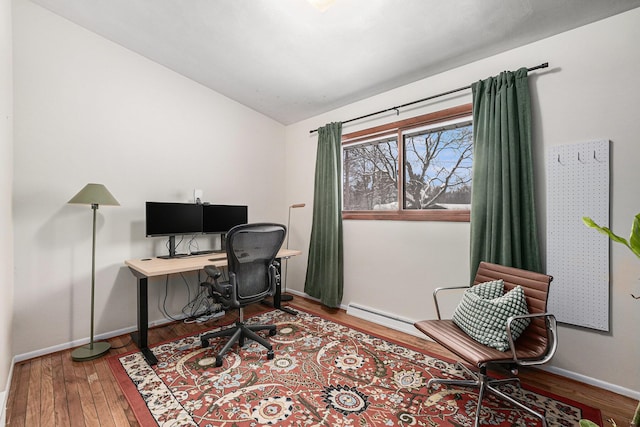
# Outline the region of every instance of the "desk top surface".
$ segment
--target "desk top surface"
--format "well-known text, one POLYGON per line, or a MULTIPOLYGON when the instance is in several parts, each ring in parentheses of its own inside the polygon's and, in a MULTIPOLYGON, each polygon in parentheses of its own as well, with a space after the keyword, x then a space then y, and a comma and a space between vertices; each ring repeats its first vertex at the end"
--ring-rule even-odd
MULTIPOLYGON (((126 260, 125 263, 135 274, 150 277, 199 270, 203 269, 206 265, 214 265, 218 267, 223 267, 227 265, 226 253, 214 253, 169 259, 155 258, 149 258, 126 260)), ((295 256, 300 255, 302 251, 290 249, 282 249, 277 253, 277 258, 289 258, 295 256)))

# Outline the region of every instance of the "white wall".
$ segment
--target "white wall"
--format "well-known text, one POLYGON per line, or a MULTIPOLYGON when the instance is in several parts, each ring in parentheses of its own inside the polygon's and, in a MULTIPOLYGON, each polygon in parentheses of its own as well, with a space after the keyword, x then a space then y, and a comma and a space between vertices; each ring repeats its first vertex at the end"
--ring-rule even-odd
MULTIPOLYGON (((190 201, 195 187, 203 190, 205 202, 248 204, 250 221, 286 221, 284 186, 284 126, 47 11, 25 0, 14 1, 15 124, 14 203, 15 258, 14 353, 19 355, 88 338, 90 325, 91 207, 66 204, 87 182, 104 183, 120 203, 121 207, 99 207, 97 225, 95 332, 97 336, 136 325, 136 282, 123 260, 165 253, 161 238, 147 239, 144 234, 144 201, 190 201)), ((176 316, 189 298, 181 276, 172 277, 167 302, 170 313, 176 316)), ((165 294, 164 279, 150 280, 150 322, 164 318, 158 308, 165 294)), ((198 283, 195 273, 184 275, 190 281, 192 296, 198 283)), ((201 239, 204 245, 213 245, 209 239, 201 239)))
POLYGON ((10 386, 7 381, 13 355, 12 348, 13 287, 13 242, 12 211, 13 141, 12 50, 12 23, 11 0, 0 0, 0 228, 2 237, 0 241, 0 252, 2 256, 0 260, 0 425, 2 425, 4 400, 10 386))
MULTIPOLYGON (((550 62, 550 69, 530 74, 530 86, 533 98, 533 135, 540 235, 545 250, 545 189, 544 148, 553 145, 602 139, 612 140, 612 228, 627 237, 633 216, 640 211, 637 184, 640 180, 640 128, 639 111, 640 87, 635 81, 640 75, 640 51, 637 46, 640 35, 640 8, 629 12, 557 36, 440 74, 287 127, 287 203, 307 202, 307 208, 298 212, 292 224, 290 246, 303 249, 306 256, 289 261, 288 288, 299 291, 303 288, 312 213, 314 168, 317 134, 309 135, 309 131, 332 121, 340 121, 466 85, 504 70, 550 62)), ((345 265, 345 287, 343 304, 357 303, 401 317, 416 320, 435 317, 431 296, 434 287, 445 284, 466 283, 468 277, 469 223, 356 221, 344 221, 345 265)), ((579 376, 629 395, 640 396, 640 341, 637 337, 640 323, 640 304, 629 296, 630 292, 640 293, 640 262, 624 246, 612 246, 611 287, 612 326, 609 334, 565 326, 560 327, 560 348, 552 364, 557 371, 579 376)), ((400 119, 472 101, 468 92, 434 101, 401 113, 400 119)), ((347 125, 342 129, 345 133, 396 120, 395 113, 387 116, 347 125)))

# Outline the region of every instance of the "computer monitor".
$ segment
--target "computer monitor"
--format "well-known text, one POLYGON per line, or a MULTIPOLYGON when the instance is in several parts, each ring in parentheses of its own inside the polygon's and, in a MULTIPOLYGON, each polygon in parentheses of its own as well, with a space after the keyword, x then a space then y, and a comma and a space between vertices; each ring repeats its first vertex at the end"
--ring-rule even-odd
POLYGON ((248 210, 247 206, 241 205, 203 205, 203 233, 215 233, 220 234, 220 250, 214 252, 226 252, 226 233, 235 226, 248 223, 248 210))
POLYGON ((146 202, 146 237, 161 236, 169 236, 169 253, 168 258, 179 256, 175 252, 175 236, 179 235, 198 234, 202 232, 203 218, 202 206, 197 204, 189 203, 161 202, 146 202))
POLYGON ((247 224, 248 220, 248 207, 243 205, 203 205, 203 233, 214 233, 225 234, 232 228, 237 225, 247 224))

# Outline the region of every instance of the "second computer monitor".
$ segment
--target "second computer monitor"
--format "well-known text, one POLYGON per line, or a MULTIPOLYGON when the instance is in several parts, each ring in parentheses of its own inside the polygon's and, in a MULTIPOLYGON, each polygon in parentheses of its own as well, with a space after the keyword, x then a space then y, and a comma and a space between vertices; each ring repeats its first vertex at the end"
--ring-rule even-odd
POLYGON ((225 234, 232 228, 237 225, 247 224, 248 220, 248 210, 247 206, 241 205, 203 205, 203 233, 218 233, 225 234))

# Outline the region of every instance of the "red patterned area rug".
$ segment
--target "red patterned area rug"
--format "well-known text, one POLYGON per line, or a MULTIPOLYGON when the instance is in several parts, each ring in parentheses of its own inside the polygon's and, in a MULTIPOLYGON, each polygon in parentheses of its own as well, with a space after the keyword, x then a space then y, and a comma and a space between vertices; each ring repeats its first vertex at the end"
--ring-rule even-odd
MULTIPOLYGON (((478 392, 470 389, 441 386, 429 392, 425 385, 431 377, 460 378, 465 375, 454 363, 425 353, 417 348, 409 348, 300 310, 298 317, 274 310, 249 318, 248 323, 272 323, 278 326, 278 334, 270 338, 275 352, 274 360, 267 360, 266 350, 249 339, 239 351, 236 345, 225 357, 222 368, 214 367, 216 352, 227 338, 212 340, 210 348, 202 349, 197 334, 151 348, 160 362, 151 368, 139 352, 110 357, 110 366, 142 426, 248 426, 271 425, 296 426, 473 426, 478 392)), ((514 393, 536 410, 544 412, 549 426, 576 426, 580 417, 601 421, 599 410, 525 386, 519 391, 507 384, 507 392, 514 393)), ((539 420, 522 411, 512 410, 508 404, 490 395, 484 399, 486 408, 482 413, 482 424, 493 426, 539 426, 539 420)))

